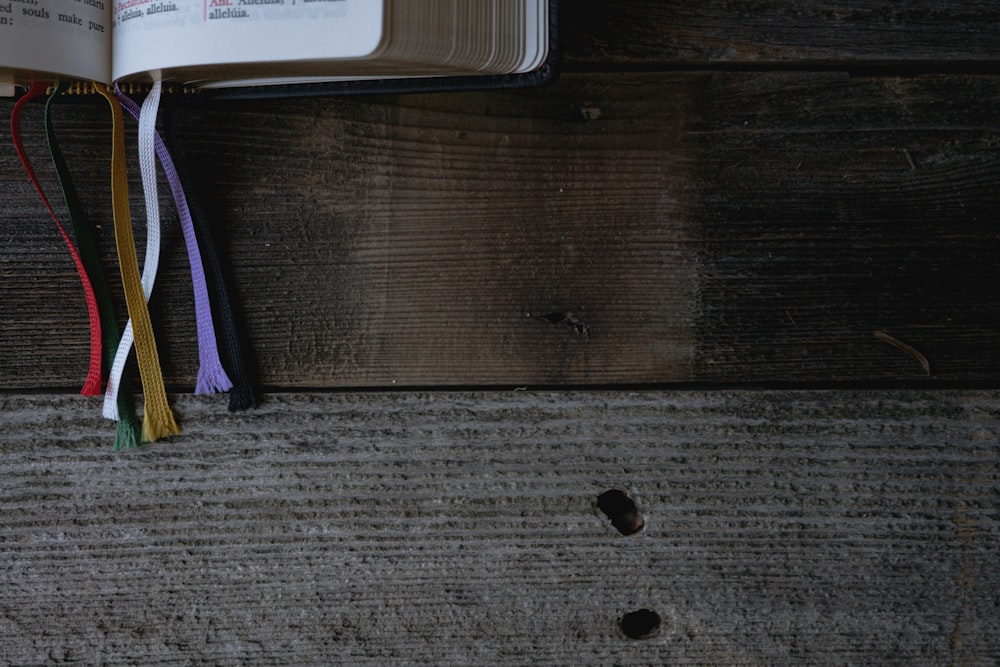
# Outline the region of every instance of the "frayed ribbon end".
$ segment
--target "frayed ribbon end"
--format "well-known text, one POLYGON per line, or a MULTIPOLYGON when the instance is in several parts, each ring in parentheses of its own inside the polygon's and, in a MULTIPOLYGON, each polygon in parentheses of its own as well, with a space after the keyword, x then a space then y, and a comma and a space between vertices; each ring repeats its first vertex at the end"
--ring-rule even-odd
POLYGON ((136 419, 123 419, 117 422, 115 439, 114 444, 114 451, 132 450, 138 447, 140 443, 140 427, 136 419))
POLYGON ((224 392, 232 389, 233 383, 220 365, 212 365, 207 367, 203 365, 199 370, 195 390, 195 394, 200 395, 204 395, 224 392))
POLYGON ((95 375, 91 374, 87 379, 81 391, 81 395, 87 397, 93 397, 102 395, 101 386, 101 380, 100 375, 95 375))
POLYGON ((251 408, 256 408, 260 405, 258 399, 252 387, 248 386, 242 386, 238 387, 234 387, 230 393, 229 412, 245 411, 251 408))
POLYGON ((148 410, 144 409, 144 417, 142 427, 142 443, 148 443, 153 442, 162 438, 181 433, 180 430, 174 419, 172 412, 168 411, 162 421, 154 417, 148 410))

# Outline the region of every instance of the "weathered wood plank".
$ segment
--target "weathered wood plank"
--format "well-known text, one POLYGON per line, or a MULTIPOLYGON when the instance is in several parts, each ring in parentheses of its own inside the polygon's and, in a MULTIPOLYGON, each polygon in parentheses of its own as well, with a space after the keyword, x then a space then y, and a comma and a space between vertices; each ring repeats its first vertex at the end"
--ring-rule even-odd
MULTIPOLYGON (((872 335, 883 329, 927 355, 934 378, 953 381, 995 381, 1000 347, 1000 294, 993 288, 1000 238, 998 230, 1000 159, 994 115, 1000 76, 865 78, 836 73, 568 74, 553 88, 538 91, 191 106, 178 111, 182 139, 226 243, 250 338, 256 348, 263 383, 277 387, 525 384, 920 380, 924 375, 918 363, 872 335), (575 312, 579 327, 548 323, 544 315, 575 312)), ((0 153, 0 205, 4 250, 0 257, 0 385, 7 388, 70 387, 79 383, 86 363, 85 314, 70 264, 11 155, 0 153)), ((180 388, 192 386, 196 365, 189 284, 177 225, 168 219, 167 249, 153 307, 169 381, 180 388)), ((91 214, 102 227, 108 266, 113 268, 104 109, 80 104, 59 110, 57 121, 91 214)), ((45 153, 36 108, 24 123, 33 155, 45 153)))
POLYGON ((995 260, 1000 254, 1000 199, 994 187, 1000 162, 995 122, 976 110, 976 99, 997 97, 1000 81, 973 77, 861 78, 833 74, 823 77, 792 74, 766 77, 767 84, 737 76, 732 87, 707 86, 704 105, 731 110, 696 120, 689 129, 703 149, 701 163, 714 174, 698 196, 699 241, 707 258, 700 269, 699 377, 840 380, 922 377, 921 365, 872 336, 883 329, 915 347, 929 359, 932 376, 994 380, 1000 367, 994 353, 1000 343, 1000 302, 995 296, 995 260))
POLYGON ((1000 19, 1000 6, 988 0, 964 0, 957 2, 870 0, 849 3, 822 1, 800 2, 793 0, 757 2, 719 0, 694 3, 681 0, 609 0, 593 3, 565 0, 560 4, 567 63, 572 66, 661 65, 690 67, 714 64, 760 66, 778 64, 801 66, 839 64, 857 67, 878 66, 894 68, 919 67, 995 66, 1000 63, 1000 46, 996 37, 1000 19))
POLYGON ((111 425, 100 419, 95 401, 63 396, 0 395, 0 635, 0 660, 6 664, 77 662, 115 664, 450 664, 994 665, 1000 658, 1000 524, 996 510, 1000 478, 1000 393, 936 392, 439 393, 270 395, 261 410, 230 416, 219 399, 175 398, 185 433, 133 453, 110 453, 111 425), (592 507, 597 495, 608 489, 627 489, 645 520, 644 533, 624 538, 592 507), (627 640, 617 625, 624 613, 648 607, 663 618, 658 637, 627 640))

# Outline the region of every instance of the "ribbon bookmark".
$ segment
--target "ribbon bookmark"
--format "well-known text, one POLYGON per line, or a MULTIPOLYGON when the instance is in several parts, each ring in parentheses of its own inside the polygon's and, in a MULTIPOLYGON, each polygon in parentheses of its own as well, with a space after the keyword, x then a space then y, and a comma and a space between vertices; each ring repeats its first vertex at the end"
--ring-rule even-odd
POLYGON ((154 335, 146 301, 151 290, 158 262, 159 242, 158 224, 147 231, 147 256, 142 279, 140 275, 132 230, 129 203, 123 115, 119 101, 105 84, 95 84, 95 88, 108 102, 111 108, 113 127, 112 158, 112 197, 116 244, 126 301, 130 317, 125 336, 132 328, 144 395, 144 418, 142 432, 143 441, 149 442, 180 432, 166 397, 154 335), (148 240, 152 236, 156 244, 148 240), (148 274, 150 279, 144 280, 148 274))
POLYGON ((90 358, 87 378, 80 394, 86 396, 95 396, 101 393, 101 340, 102 336, 100 319, 97 302, 92 285, 81 258, 51 205, 42 188, 25 150, 20 131, 21 118, 25 107, 29 101, 43 94, 47 87, 45 83, 35 80, 26 94, 21 97, 13 106, 10 122, 12 138, 16 152, 26 172, 58 229, 71 255, 83 286, 90 324, 90 358))
MULTIPOLYGON (((68 82, 59 82, 53 87, 45 105, 44 119, 49 150, 74 232, 82 261, 94 289, 100 315, 102 334, 104 366, 106 372, 110 373, 114 354, 120 339, 120 330, 114 305, 91 226, 75 189, 70 172, 60 149, 52 122, 52 104, 70 87, 68 82)), ((135 412, 134 398, 128 387, 129 381, 118 394, 118 412, 121 417, 117 422, 114 451, 138 447, 141 435, 141 425, 135 412)))
POLYGON ((176 118, 171 114, 165 119, 166 143, 179 158, 175 166, 179 184, 185 188, 187 205, 207 268, 210 279, 208 284, 216 310, 217 321, 221 324, 219 331, 222 341, 221 350, 234 385, 230 392, 229 411, 234 412, 258 407, 259 402, 252 375, 251 352, 241 339, 234 301, 230 294, 225 266, 216 243, 209 219, 200 203, 197 185, 187 169, 181 142, 178 137, 176 118))
MULTIPOLYGON (((150 92, 140 109, 136 102, 116 88, 116 94, 124 109, 139 121, 139 150, 144 186, 148 181, 155 188, 155 165, 151 156, 154 149, 169 183, 185 240, 192 280, 200 363, 195 390, 195 394, 207 394, 226 391, 232 388, 232 383, 225 371, 220 360, 210 300, 199 246, 186 196, 170 154, 165 144, 155 129, 160 93, 159 84, 153 85, 157 93, 150 92)), ((154 190, 152 200, 147 191, 147 208, 158 203, 154 190)))

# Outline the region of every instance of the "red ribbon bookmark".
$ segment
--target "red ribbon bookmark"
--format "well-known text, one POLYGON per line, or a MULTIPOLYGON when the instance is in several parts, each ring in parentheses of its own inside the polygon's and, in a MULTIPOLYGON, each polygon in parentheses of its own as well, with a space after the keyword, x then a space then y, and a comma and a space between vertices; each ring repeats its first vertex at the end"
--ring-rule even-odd
POLYGON ((27 174, 59 230, 72 257, 83 287, 90 320, 90 358, 88 374, 81 392, 83 396, 96 396, 101 394, 101 327, 97 302, 92 286, 81 259, 77 251, 46 196, 37 177, 25 150, 20 131, 21 118, 25 106, 33 99, 45 93, 47 85, 39 81, 34 81, 31 87, 14 105, 10 120, 11 134, 16 152, 27 174))

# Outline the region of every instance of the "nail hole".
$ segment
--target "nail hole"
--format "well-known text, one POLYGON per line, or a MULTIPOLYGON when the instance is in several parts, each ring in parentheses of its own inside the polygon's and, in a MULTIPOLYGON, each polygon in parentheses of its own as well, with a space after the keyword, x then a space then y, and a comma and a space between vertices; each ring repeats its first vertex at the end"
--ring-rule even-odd
POLYGON ((623 535, 632 535, 642 530, 644 526, 644 520, 635 504, 624 491, 613 489, 600 494, 597 499, 597 506, 610 520, 613 526, 623 535))
POLYGON ((633 612, 626 613, 620 620, 620 626, 624 634, 631 639, 648 639, 654 637, 659 631, 662 623, 661 618, 656 612, 648 609, 641 609, 633 612))

